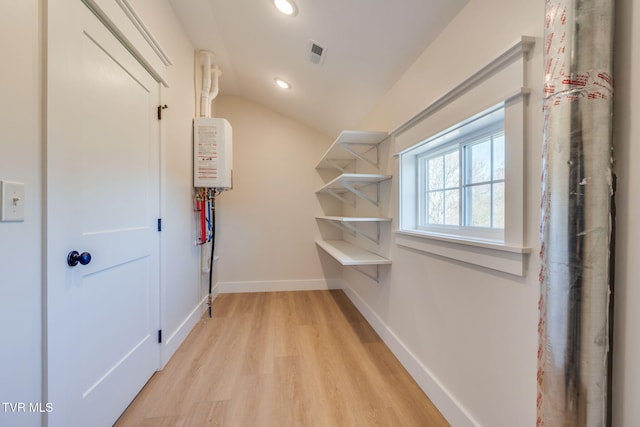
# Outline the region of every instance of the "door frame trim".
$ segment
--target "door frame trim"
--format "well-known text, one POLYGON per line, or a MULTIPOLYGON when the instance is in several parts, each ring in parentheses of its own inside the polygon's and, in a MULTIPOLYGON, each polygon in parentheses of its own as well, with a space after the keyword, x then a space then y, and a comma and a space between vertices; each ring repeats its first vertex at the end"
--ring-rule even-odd
POLYGON ((147 70, 155 79, 165 87, 169 87, 167 76, 167 67, 173 64, 171 60, 165 51, 128 0, 81 0, 123 44, 130 50, 132 54, 147 70))

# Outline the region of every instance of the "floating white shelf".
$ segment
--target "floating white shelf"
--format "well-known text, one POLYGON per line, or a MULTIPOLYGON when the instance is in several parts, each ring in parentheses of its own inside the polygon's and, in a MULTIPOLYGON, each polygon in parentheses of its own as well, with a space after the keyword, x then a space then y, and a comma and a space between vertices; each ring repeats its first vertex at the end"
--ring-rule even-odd
POLYGON ((390 135, 386 132, 364 131, 358 131, 344 130, 338 137, 324 155, 316 168, 334 168, 344 172, 347 167, 357 159, 359 159, 376 167, 379 167, 379 159, 378 146, 390 135))
POLYGON ((348 266, 382 265, 392 264, 390 260, 342 240, 317 240, 316 244, 343 265, 348 266))

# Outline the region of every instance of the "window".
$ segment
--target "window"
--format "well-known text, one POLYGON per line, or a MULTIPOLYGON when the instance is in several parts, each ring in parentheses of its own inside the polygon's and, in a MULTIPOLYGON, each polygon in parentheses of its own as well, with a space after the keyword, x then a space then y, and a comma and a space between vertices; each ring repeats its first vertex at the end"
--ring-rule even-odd
MULTIPOLYGON (((415 221, 411 221, 413 231, 503 242, 505 222, 505 150, 504 107, 500 105, 475 116, 420 143, 401 154, 402 165, 413 164, 409 169, 414 173, 417 184, 413 186, 414 196, 405 192, 406 196, 415 198, 415 221)), ((406 177, 403 172, 403 180, 412 179, 411 172, 406 177)))
POLYGON ((524 277, 530 248, 526 247, 526 166, 525 151, 528 120, 534 116, 526 112, 530 90, 527 81, 528 54, 534 45, 534 39, 523 37, 519 42, 391 132, 398 154, 398 226, 394 240, 397 245, 412 250, 524 277))

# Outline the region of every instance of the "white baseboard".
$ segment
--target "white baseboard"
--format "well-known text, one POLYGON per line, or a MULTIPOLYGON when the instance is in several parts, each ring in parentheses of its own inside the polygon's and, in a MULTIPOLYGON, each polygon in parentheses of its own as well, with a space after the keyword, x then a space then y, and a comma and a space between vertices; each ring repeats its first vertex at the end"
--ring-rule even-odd
POLYGON ((462 406, 442 385, 416 357, 387 325, 359 295, 356 291, 345 285, 341 287, 348 297, 410 374, 421 388, 453 427, 480 427, 479 423, 473 419, 462 406))
POLYGON ((273 281, 256 281, 234 282, 219 282, 216 286, 219 293, 243 293, 266 292, 293 291, 325 290, 332 289, 341 289, 341 281, 337 279, 312 279, 310 280, 295 280, 273 281))
MULTIPOLYGON (((201 318, 207 307, 207 303, 208 295, 202 299, 170 336, 163 339, 161 354, 161 368, 162 370, 201 318)), ((213 291, 212 294, 213 299, 215 299, 217 292, 213 291)))

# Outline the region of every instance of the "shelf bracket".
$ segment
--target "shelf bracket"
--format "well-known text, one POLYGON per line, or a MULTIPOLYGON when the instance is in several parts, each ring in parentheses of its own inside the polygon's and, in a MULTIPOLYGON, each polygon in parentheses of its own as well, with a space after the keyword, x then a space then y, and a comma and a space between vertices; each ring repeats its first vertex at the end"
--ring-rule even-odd
POLYGON ((379 243, 380 237, 380 223, 375 223, 377 231, 375 236, 365 232, 355 226, 343 221, 327 221, 332 225, 342 231, 350 233, 353 236, 360 235, 368 239, 377 244, 379 243))
POLYGON ((379 206, 380 192, 380 186, 376 184, 376 197, 374 198, 371 197, 357 188, 352 186, 350 182, 344 182, 343 187, 351 192, 357 196, 371 203, 377 207, 379 206))
POLYGON ((380 223, 375 223, 377 230, 377 235, 373 236, 359 229, 355 226, 348 223, 340 222, 342 228, 353 233, 354 235, 358 234, 368 239, 377 244, 379 243, 380 235, 380 223))
POLYGON ((377 168, 379 167, 379 153, 377 144, 355 143, 344 142, 342 145, 344 149, 355 157, 377 168), (361 153, 353 149, 352 146, 366 146, 371 148, 363 153, 361 153), (367 153, 372 150, 375 150, 375 161, 371 160, 363 155, 367 153))
POLYGON ((342 222, 332 221, 328 221, 331 225, 335 227, 344 232, 348 232, 352 234, 355 237, 357 233, 358 235, 358 230, 356 230, 352 227, 342 222))
POLYGON ((348 173, 347 169, 353 162, 353 160, 348 161, 343 167, 339 162, 342 159, 326 159, 326 163, 343 173, 348 173))
POLYGON ((379 276, 380 278, 379 269, 379 265, 375 265, 375 275, 358 266, 352 266, 354 269, 364 275, 373 280, 377 283, 379 283, 379 276))
POLYGON ((350 204, 355 208, 356 204, 355 200, 350 200, 346 198, 341 194, 333 189, 326 189, 325 191, 329 194, 341 201, 345 203, 349 203, 350 204))

